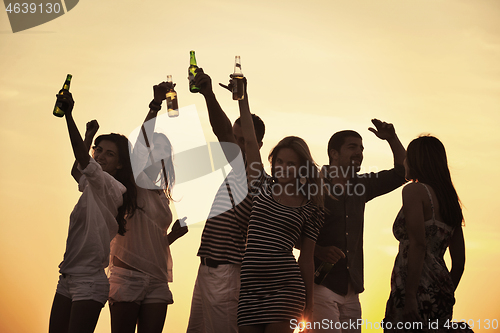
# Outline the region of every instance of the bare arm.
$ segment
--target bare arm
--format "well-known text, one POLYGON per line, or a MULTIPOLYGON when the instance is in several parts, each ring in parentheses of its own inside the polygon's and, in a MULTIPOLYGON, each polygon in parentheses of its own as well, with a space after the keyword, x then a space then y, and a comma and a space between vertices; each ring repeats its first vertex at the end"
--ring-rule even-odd
POLYGON ((454 285, 455 291, 457 287, 464 271, 465 261, 465 245, 462 227, 461 226, 456 228, 452 236, 451 241, 449 248, 451 258, 452 262, 452 267, 450 273, 454 285))
MULTIPOLYGON (((94 137, 99 127, 97 120, 93 120, 88 122, 86 126, 86 130, 84 142, 85 147, 87 152, 89 151, 94 137)), ((78 161, 75 160, 71 171, 71 175, 73 176, 77 183, 78 183, 80 178, 82 174, 81 173, 78 169, 78 161)))
POLYGON ((69 106, 68 110, 65 113, 65 117, 72 147, 73 151, 76 161, 80 165, 82 169, 85 169, 89 163, 90 157, 88 153, 88 149, 85 144, 76 125, 72 116, 72 110, 74 105, 74 101, 70 92, 65 90, 60 94, 56 95, 57 99, 62 101, 68 104, 69 106))
POLYGON ((263 170, 262 162, 259 150, 260 146, 256 138, 255 130, 249 106, 247 90, 247 81, 244 77, 244 98, 238 101, 239 103, 241 126, 242 132, 245 142, 245 152, 247 164, 247 176, 250 185, 253 180, 259 179, 262 174, 263 170))
POLYGON ((419 321, 423 320, 418 316, 416 294, 419 284, 424 260, 426 250, 424 216, 423 205, 424 199, 429 200, 424 187, 416 183, 412 183, 403 188, 403 208, 409 240, 407 278, 405 282, 405 304, 404 315, 408 321, 419 321))
POLYGON ((394 159, 394 164, 404 165, 403 164, 406 156, 406 152, 397 135, 394 128, 393 124, 383 122, 377 119, 372 119, 372 123, 377 128, 369 128, 369 130, 375 134, 379 138, 387 141, 388 142, 393 153, 394 159))
POLYGON ((311 320, 312 313, 314 305, 314 295, 313 291, 314 285, 314 256, 315 242, 311 239, 307 237, 302 237, 302 241, 299 259, 298 260, 299 267, 301 272, 302 278, 305 284, 306 292, 306 306, 304 312, 304 320, 308 321, 311 320))
POLYGON ((223 111, 214 94, 212 88, 211 78, 203 72, 203 69, 199 68, 196 70, 195 85, 200 88, 200 92, 205 98, 209 116, 209 120, 212 127, 213 132, 217 137, 220 142, 228 142, 235 143, 235 139, 233 134, 231 122, 224 111, 223 111))

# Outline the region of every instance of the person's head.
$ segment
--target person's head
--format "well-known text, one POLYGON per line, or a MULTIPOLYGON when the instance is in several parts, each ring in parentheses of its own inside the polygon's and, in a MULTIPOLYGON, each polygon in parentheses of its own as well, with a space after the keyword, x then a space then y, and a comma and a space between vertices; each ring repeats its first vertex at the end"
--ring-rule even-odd
POLYGON ((460 225, 463 219, 460 202, 457 194, 452 182, 447 160, 445 148, 441 141, 435 137, 429 135, 425 135, 412 140, 408 146, 406 154, 405 165, 405 177, 409 180, 415 181, 430 185, 434 190, 440 204, 440 212, 445 222, 453 226, 460 225))
MULTIPOLYGON (((252 118, 257 141, 261 148, 263 143, 262 141, 265 133, 265 124, 259 116, 252 114, 252 118)), ((235 138, 236 142, 240 148, 243 154, 245 153, 245 139, 244 139, 241 127, 241 120, 239 117, 235 122, 233 126, 233 134, 235 138)))
POLYGON ((327 151, 329 159, 329 165, 344 168, 354 166, 356 172, 359 171, 363 158, 363 152, 364 148, 362 142, 362 138, 360 134, 352 130, 344 130, 335 133, 330 139, 328 143, 327 151))
POLYGON ((279 184, 284 185, 290 183, 295 184, 297 188, 301 188, 300 184, 304 184, 307 192, 303 194, 317 205, 323 207, 322 190, 322 184, 321 177, 316 164, 313 159, 307 144, 303 139, 295 136, 288 136, 281 140, 270 152, 268 158, 271 165, 271 173, 273 177, 279 184))
POLYGON ((95 140, 92 154, 93 158, 101 165, 102 169, 110 174, 127 188, 127 192, 123 196, 123 204, 118 210, 117 221, 119 225, 119 232, 122 236, 125 232, 125 214, 133 215, 137 206, 137 192, 135 186, 129 152, 129 142, 127 138, 120 134, 113 133, 98 136, 95 140))

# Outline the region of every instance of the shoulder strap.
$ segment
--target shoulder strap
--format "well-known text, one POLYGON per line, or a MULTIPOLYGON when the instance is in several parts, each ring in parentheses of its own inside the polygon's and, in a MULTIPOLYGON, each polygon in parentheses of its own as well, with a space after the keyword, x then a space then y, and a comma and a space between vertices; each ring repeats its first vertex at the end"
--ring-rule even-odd
POLYGON ((426 190, 428 194, 431 206, 432 212, 432 219, 435 220, 435 214, 433 202, 431 193, 430 192, 430 191, 426 185, 422 183, 419 184, 423 185, 426 190))

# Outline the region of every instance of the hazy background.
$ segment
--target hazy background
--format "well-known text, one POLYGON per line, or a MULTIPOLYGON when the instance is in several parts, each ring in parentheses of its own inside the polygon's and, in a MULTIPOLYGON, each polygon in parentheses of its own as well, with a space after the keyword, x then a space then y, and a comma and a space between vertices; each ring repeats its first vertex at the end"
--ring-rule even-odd
MULTIPOLYGON (((2 213, 0 239, 0 329, 6 333, 42 332, 47 330, 50 310, 58 277, 58 267, 64 252, 70 213, 80 194, 70 174, 73 157, 64 119, 51 116, 56 95, 68 73, 74 74, 71 90, 76 101, 74 117, 83 134, 86 121, 96 118, 101 126, 99 133, 119 132, 128 135, 144 120, 152 94, 152 86, 173 75, 181 107, 195 104, 206 141, 215 140, 208 122, 203 96, 188 92, 187 72, 190 49, 196 50, 198 63, 213 79, 215 93, 231 120, 237 119, 237 104, 217 83, 226 82, 233 69, 235 55, 241 55, 243 72, 248 79, 251 110, 262 117, 268 127, 261 153, 265 161, 272 147, 284 136, 297 135, 306 139, 319 165, 327 163, 326 144, 332 133, 344 129, 356 129, 364 138, 365 153, 364 168, 391 168, 392 155, 387 143, 378 139, 367 129, 374 117, 393 123, 404 146, 421 133, 435 134, 446 146, 453 179, 464 206, 467 259, 465 272, 457 292, 453 318, 475 321, 475 332, 486 332, 487 321, 500 320, 500 287, 498 283, 500 254, 497 203, 498 178, 493 174, 499 166, 500 82, 500 2, 495 0, 260 1, 143 1, 131 0, 109 1, 85 0, 60 18, 29 30, 12 34, 6 12, 0 13, 0 149, 3 154, 0 170, 0 209, 2 213)), ((365 291, 361 297, 364 320, 375 323, 382 320, 390 288, 390 276, 398 245, 392 234, 392 224, 401 204, 401 189, 367 204, 365 228, 365 291)), ((204 222, 191 224, 189 233, 173 245, 174 281, 171 285, 175 303, 169 307, 164 332, 184 332, 187 325, 192 292, 199 262, 196 256, 204 222)), ((110 332, 108 306, 102 311, 96 332, 110 332)), ((212 200, 201 187, 198 193, 208 206, 212 200)), ((189 127, 177 140, 195 135, 189 127)), ((200 209, 193 205, 193 215, 200 209)))

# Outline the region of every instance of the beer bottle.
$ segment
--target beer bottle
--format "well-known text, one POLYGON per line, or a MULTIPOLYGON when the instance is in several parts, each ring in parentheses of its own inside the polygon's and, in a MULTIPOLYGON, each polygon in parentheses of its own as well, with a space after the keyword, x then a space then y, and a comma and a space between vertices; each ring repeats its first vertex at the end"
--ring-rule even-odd
POLYGON ((167 75, 167 82, 168 82, 172 84, 172 88, 166 93, 166 99, 168 111, 168 116, 171 117, 176 117, 179 115, 178 104, 177 94, 173 86, 172 76, 171 75, 167 75))
POLYGON ((318 268, 315 272, 314 277, 314 282, 317 284, 321 284, 334 265, 335 264, 333 264, 326 262, 322 262, 318 268))
POLYGON ((196 75, 195 70, 198 68, 195 56, 195 51, 191 50, 190 53, 190 65, 188 69, 189 86, 190 90, 192 93, 196 93, 200 91, 199 87, 195 86, 194 81, 194 79, 196 75))
POLYGON ((233 85, 232 90, 233 96, 233 100, 242 100, 244 97, 244 84, 243 80, 244 76, 241 69, 241 65, 240 56, 235 56, 235 63, 234 72, 232 76, 233 80, 233 85))
MULTIPOLYGON (((63 117, 69 106, 68 104, 64 102, 56 101, 53 111, 53 115, 57 116, 58 117, 63 117)), ((61 95, 63 90, 69 90, 72 77, 72 75, 67 73, 67 77, 64 83, 62 88, 59 92, 61 95)))

